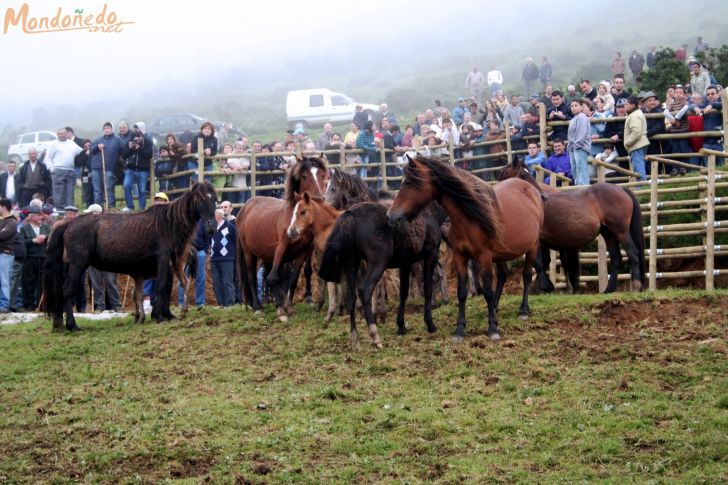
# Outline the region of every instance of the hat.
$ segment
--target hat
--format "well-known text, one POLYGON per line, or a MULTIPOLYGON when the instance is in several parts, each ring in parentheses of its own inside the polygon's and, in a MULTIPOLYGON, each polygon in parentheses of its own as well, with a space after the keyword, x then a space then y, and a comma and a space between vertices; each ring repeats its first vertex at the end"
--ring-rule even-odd
POLYGON ((147 133, 146 132, 146 126, 145 122, 141 121, 139 121, 134 124, 135 129, 136 128, 140 130, 139 131, 143 134, 147 133))
POLYGON ((65 213, 66 212, 78 212, 79 210, 78 208, 72 205, 69 205, 64 208, 65 213))
POLYGON ((305 134, 305 130, 302 128, 296 128, 293 133, 294 135, 305 134))
POLYGON ((464 98, 463 97, 459 97, 457 100, 457 102, 463 102, 464 100, 464 98))
POLYGON ((532 99, 540 100, 540 96, 536 93, 535 93, 529 96, 529 100, 532 99))
POLYGON ((154 195, 154 199, 161 199, 166 201, 169 202, 169 199, 166 193, 162 192, 159 192, 154 195))
POLYGON ((477 123, 471 123, 474 131, 483 131, 483 126, 477 123))
POLYGON ((102 207, 98 204, 91 204, 86 210, 82 211, 87 214, 90 213, 102 213, 103 211, 102 207))
POLYGON ((652 97, 658 98, 657 97, 657 95, 652 91, 647 91, 645 92, 641 92, 638 96, 638 97, 640 101, 644 101, 652 97))
POLYGON ((41 208, 34 205, 30 206, 29 205, 27 212, 29 214, 41 214, 41 208))
POLYGON ((623 106, 627 103, 627 99, 625 98, 620 98, 620 99, 616 101, 615 105, 616 107, 623 106))
POLYGON ((54 212, 54 208, 52 206, 44 205, 41 210, 42 210, 42 212, 49 215, 53 213, 54 212))

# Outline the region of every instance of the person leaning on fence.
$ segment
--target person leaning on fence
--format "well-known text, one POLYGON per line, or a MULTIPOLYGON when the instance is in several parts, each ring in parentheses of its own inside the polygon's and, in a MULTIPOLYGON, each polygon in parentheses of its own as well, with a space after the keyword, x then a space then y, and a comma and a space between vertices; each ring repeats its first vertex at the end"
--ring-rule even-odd
MULTIPOLYGON (((223 170, 231 174, 228 177, 227 186, 241 190, 234 192, 230 192, 225 196, 229 197, 232 203, 243 203, 247 201, 249 197, 249 193, 246 189, 248 188, 248 173, 250 169, 250 159, 247 154, 242 140, 237 140, 233 147, 233 154, 235 157, 228 158, 223 170)), ((291 142, 295 146, 295 142, 291 142)))
POLYGON ((17 221, 11 212, 12 208, 12 204, 10 200, 3 197, 0 201, 0 313, 9 313, 11 305, 11 279, 14 260, 15 242, 18 236, 17 227, 17 221))
MULTIPOLYGON (((564 143, 561 139, 553 139, 553 153, 548 158, 544 164, 544 168, 573 180, 570 161, 568 153, 566 151, 564 143)), ((546 184, 550 184, 550 176, 547 176, 544 181, 546 184)), ((558 178, 557 183, 558 186, 562 185, 562 181, 558 178)))
MULTIPOLYGON (((711 84, 706 91, 706 101, 703 108, 697 112, 703 116, 704 124, 705 131, 723 131, 723 125, 722 102, 720 98, 720 93, 717 86, 711 84)), ((703 146, 704 148, 723 152, 724 148, 723 139, 719 136, 713 136, 709 137, 705 137, 703 146)), ((716 157, 716 165, 722 166, 725 162, 725 157, 716 157)))
MULTIPOLYGON (((677 134, 688 133, 689 129, 687 113, 689 107, 685 89, 681 84, 674 87, 674 96, 673 100, 664 112, 666 118, 670 124, 670 133, 677 134)), ((670 152, 675 154, 692 153, 692 149, 687 138, 675 138, 670 140, 670 152)), ((686 170, 683 168, 672 167, 670 173, 672 175, 681 174, 685 174, 686 170)), ((693 161, 693 157, 680 160, 690 163, 698 163, 693 161)))
POLYGON ((545 155, 539 150, 538 142, 534 141, 529 141, 527 149, 528 152, 524 158, 524 163, 525 165, 531 173, 532 176, 536 176, 535 169, 536 166, 541 166, 545 163, 546 159, 545 155))
MULTIPOLYGON (((625 120, 622 120, 607 122, 603 133, 603 137, 608 138, 615 148, 619 157, 627 157, 627 152, 624 146, 623 140, 625 120)), ((626 101, 625 99, 621 99, 616 103, 614 117, 618 117, 622 118, 626 116, 626 111, 625 107, 626 101)), ((620 163, 621 168, 626 168, 626 164, 620 163)))
MULTIPOLYGON (((570 106, 566 105, 563 94, 560 90, 553 91, 551 98, 552 105, 546 112, 547 121, 569 121, 572 117, 570 106)), ((568 126, 554 126, 550 138, 552 140, 559 139, 564 140, 567 136, 568 126)))
MULTIPOLYGON (((662 140, 653 138, 657 135, 665 134, 665 121, 663 117, 647 119, 647 130, 646 134, 650 143, 647 149, 647 155, 653 155, 662 156, 666 151, 663 146, 662 140)), ((651 91, 644 92, 640 99, 642 105, 642 109, 645 114, 661 114, 662 112, 659 99, 655 93, 651 91)), ((650 167, 646 166, 646 171, 650 172, 650 167)))
POLYGON ((570 121, 568 127, 568 149, 571 171, 573 175, 575 185, 589 185, 589 171, 588 158, 591 153, 591 132, 589 120, 584 112, 584 105, 590 108, 592 103, 587 99, 572 101, 570 107, 573 117, 570 121))
POLYGON ((374 143, 374 138, 373 123, 371 120, 367 120, 364 124, 363 128, 359 131, 356 141, 356 149, 361 149, 365 152, 361 155, 362 165, 358 171, 358 175, 362 178, 366 178, 368 174, 368 167, 365 165, 376 160, 377 153, 377 149, 374 143))
POLYGON ((645 157, 649 141, 647 137, 647 122, 644 114, 639 108, 639 99, 635 96, 630 96, 627 100, 625 107, 628 114, 625 124, 624 139, 625 148, 629 153, 632 169, 639 174, 641 180, 646 180, 645 157))
MULTIPOLYGON (((191 142, 190 152, 195 154, 198 153, 198 149, 199 139, 202 139, 202 146, 204 157, 204 170, 209 171, 216 170, 218 167, 213 158, 207 158, 217 155, 218 151, 218 141, 215 135, 214 125, 208 121, 204 121, 201 126, 199 135, 191 142)), ((212 182, 210 178, 206 178, 207 182, 212 182)))

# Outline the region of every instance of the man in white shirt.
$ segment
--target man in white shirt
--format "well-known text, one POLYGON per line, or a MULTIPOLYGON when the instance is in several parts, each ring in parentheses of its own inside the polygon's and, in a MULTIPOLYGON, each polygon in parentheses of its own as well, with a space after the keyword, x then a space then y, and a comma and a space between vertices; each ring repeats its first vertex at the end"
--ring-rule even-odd
POLYGON ((74 199, 73 194, 76 181, 74 159, 82 150, 75 142, 67 139, 67 132, 65 128, 59 128, 57 131, 58 140, 52 143, 46 155, 45 163, 52 175, 53 197, 55 206, 62 207, 74 204, 74 199))
POLYGON ((487 74, 486 79, 490 89, 491 95, 493 95, 496 91, 500 90, 503 83, 503 77, 501 71, 497 70, 495 64, 490 64, 490 70, 487 74))
POLYGON ((0 176, 0 198, 5 198, 11 201, 12 204, 15 204, 19 195, 19 177, 16 171, 17 167, 15 161, 9 161, 7 164, 7 171, 0 176))

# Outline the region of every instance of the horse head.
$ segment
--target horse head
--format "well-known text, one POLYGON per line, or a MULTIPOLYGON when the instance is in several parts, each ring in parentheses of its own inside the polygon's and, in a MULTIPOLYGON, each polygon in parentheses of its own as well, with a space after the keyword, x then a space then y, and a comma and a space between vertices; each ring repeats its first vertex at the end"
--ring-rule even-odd
POLYGON ((192 204, 194 212, 204 223, 206 230, 208 234, 213 234, 216 228, 215 217, 215 211, 217 204, 217 198, 215 189, 209 182, 197 183, 191 188, 192 204))
POLYGON ((300 194, 307 191, 314 195, 323 196, 328 179, 328 170, 325 156, 316 157, 307 156, 303 157, 297 157, 297 161, 290 170, 286 183, 286 201, 291 205, 296 205, 295 194, 300 194))
POLYGON ((528 169, 518 157, 514 156, 513 161, 502 168, 498 174, 498 181, 502 181, 511 178, 518 178, 527 182, 534 186, 538 190, 541 197, 544 201, 548 200, 548 195, 544 193, 543 189, 531 174, 530 170, 528 169))
POLYGON ((418 154, 414 159, 407 155, 408 162, 404 170, 401 186, 392 204, 387 212, 387 218, 390 226, 395 226, 404 218, 411 219, 417 215, 423 208, 433 200, 437 199, 437 189, 430 168, 422 161, 425 159, 418 154))
POLYGON ((296 203, 290 224, 287 230, 287 234, 290 240, 295 240, 305 231, 311 227, 314 223, 315 213, 316 208, 313 205, 323 203, 323 199, 320 197, 311 196, 307 190, 301 195, 297 193, 295 195, 296 203))

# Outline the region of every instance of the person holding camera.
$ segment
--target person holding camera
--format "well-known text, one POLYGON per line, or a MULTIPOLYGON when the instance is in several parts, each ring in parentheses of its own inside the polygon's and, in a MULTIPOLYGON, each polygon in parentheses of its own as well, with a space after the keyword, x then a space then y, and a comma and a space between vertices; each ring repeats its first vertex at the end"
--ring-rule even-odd
POLYGON ((146 193, 151 161, 153 154, 153 142, 151 136, 146 133, 146 124, 140 121, 134 124, 131 137, 127 143, 126 152, 127 156, 124 162, 124 181, 123 185, 126 205, 124 212, 134 211, 134 199, 133 188, 136 187, 137 191, 140 211, 146 209, 146 193))

